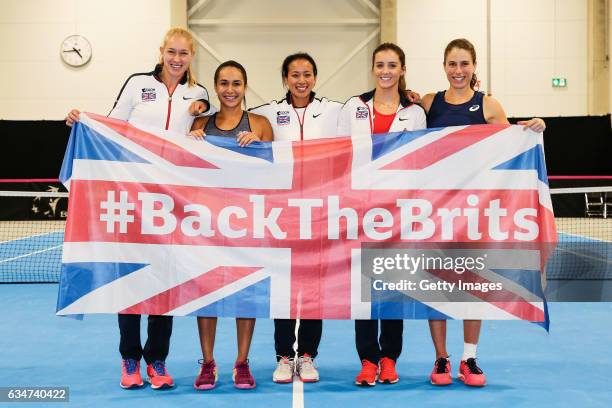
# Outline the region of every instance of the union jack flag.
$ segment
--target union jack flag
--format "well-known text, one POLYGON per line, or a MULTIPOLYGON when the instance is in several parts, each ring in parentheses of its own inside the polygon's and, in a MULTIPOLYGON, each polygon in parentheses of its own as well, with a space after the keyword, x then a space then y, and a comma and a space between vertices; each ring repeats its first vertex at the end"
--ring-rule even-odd
MULTIPOLYGON (((542 272, 548 244, 557 242, 546 176, 541 136, 516 126, 492 125, 442 128, 358 138, 319 139, 302 142, 253 143, 250 147, 239 147, 233 139, 210 136, 201 141, 169 132, 135 128, 125 122, 85 113, 73 128, 60 177, 70 192, 57 311, 59 315, 91 313, 122 313, 246 317, 347 319, 398 318, 473 319, 520 319, 547 323, 546 305, 542 291, 542 272), (466 242, 490 253, 489 265, 478 274, 468 271, 460 277, 479 283, 502 282, 504 288, 493 298, 473 290, 463 290, 459 301, 450 302, 403 290, 384 290, 378 293, 369 285, 372 277, 363 271, 362 254, 365 249, 400 243, 421 246, 466 242)), ((426 268, 418 272, 433 282, 457 282, 460 276, 445 268, 426 268)))

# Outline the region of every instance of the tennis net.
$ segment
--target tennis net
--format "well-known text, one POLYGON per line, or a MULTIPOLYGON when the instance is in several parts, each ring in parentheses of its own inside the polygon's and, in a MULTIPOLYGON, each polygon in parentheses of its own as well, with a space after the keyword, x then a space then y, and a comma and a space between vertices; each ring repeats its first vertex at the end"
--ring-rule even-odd
POLYGON ((56 191, 44 192, 0 191, 0 283, 47 282, 58 282, 61 268, 61 252, 64 233, 68 194, 56 191))
POLYGON ((554 252, 547 265, 547 280, 612 280, 612 187, 574 187, 551 189, 558 239, 558 243, 554 252))
MULTIPOLYGON (((61 268, 61 252, 68 200, 67 193, 55 192, 30 192, 0 191, 0 276, 0 283, 35 282, 58 282, 61 268)), ((612 187, 589 187, 551 189, 555 213, 559 242, 547 265, 547 280, 612 280, 612 187)))

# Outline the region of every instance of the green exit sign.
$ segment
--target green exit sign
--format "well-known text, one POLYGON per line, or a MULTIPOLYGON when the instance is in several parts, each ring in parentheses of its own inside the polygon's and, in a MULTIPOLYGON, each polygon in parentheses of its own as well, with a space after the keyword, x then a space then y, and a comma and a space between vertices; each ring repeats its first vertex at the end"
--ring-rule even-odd
POLYGON ((552 81, 552 86, 557 88, 560 87, 567 87, 567 79, 565 78, 553 78, 552 81))

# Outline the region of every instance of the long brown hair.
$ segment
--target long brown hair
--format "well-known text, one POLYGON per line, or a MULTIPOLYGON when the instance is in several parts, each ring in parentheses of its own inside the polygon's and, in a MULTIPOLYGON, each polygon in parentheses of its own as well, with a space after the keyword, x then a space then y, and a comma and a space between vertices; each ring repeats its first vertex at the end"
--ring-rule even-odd
MULTIPOLYGON (((463 38, 452 40, 446 47, 444 53, 444 66, 446 63, 446 59, 449 53, 455 48, 465 50, 469 52, 472 58, 472 63, 476 66, 476 53, 475 48, 472 43, 468 40, 463 38)), ((470 87, 473 91, 478 80, 474 72, 472 78, 470 82, 470 87)))
MULTIPOLYGON (((189 49, 193 56, 195 54, 195 50, 193 37, 191 33, 187 30, 181 27, 173 27, 168 30, 165 35, 163 41, 161 45, 162 49, 165 48, 168 42, 171 38, 175 36, 179 36, 184 38, 188 41, 189 45, 189 49)), ((197 84, 197 81, 193 73, 191 63, 187 70, 188 86, 193 86, 197 84)), ((160 55, 159 63, 163 65, 163 55, 160 55)))
MULTIPOLYGON (((374 67, 375 57, 377 53, 388 50, 392 51, 396 53, 400 61, 402 69, 405 69, 406 63, 405 53, 403 51, 399 46, 393 43, 386 42, 379 45, 374 51, 372 55, 372 70, 374 67)), ((398 89, 401 94, 406 90, 406 85, 405 74, 400 77, 398 85, 398 89)))

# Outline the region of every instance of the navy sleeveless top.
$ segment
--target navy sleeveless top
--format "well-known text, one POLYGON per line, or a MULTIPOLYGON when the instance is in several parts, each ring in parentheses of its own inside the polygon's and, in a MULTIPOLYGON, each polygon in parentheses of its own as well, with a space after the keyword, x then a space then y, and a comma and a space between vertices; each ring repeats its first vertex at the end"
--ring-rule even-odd
POLYGON ((228 130, 221 129, 217 127, 216 122, 216 117, 217 113, 213 114, 208 121, 204 129, 204 134, 212 136, 219 136, 235 138, 243 131, 247 132, 251 131, 250 123, 248 117, 248 113, 244 111, 240 121, 236 127, 232 129, 228 130))
POLYGON ((472 98, 467 102, 455 105, 447 103, 444 99, 445 91, 440 91, 435 96, 431 106, 427 115, 427 128, 433 128, 451 126, 457 126, 479 124, 487 124, 483 111, 483 100, 484 94, 480 92, 475 92, 472 98))

